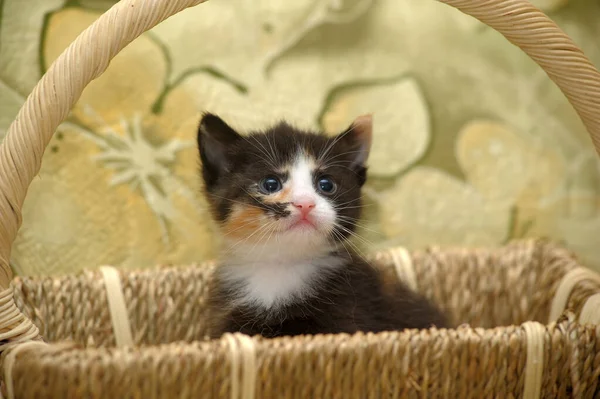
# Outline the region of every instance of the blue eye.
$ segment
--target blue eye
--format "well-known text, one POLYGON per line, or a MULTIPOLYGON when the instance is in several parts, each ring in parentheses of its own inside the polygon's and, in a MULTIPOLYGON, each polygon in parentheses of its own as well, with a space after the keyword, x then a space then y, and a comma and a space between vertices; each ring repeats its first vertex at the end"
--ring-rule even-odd
POLYGON ((266 177, 261 181, 260 186, 261 190, 264 192, 269 194, 274 193, 281 190, 282 186, 280 180, 275 177, 266 177))
POLYGON ((332 179, 327 177, 323 177, 318 180, 317 185, 318 190, 323 193, 327 194, 331 194, 336 191, 336 186, 332 179))

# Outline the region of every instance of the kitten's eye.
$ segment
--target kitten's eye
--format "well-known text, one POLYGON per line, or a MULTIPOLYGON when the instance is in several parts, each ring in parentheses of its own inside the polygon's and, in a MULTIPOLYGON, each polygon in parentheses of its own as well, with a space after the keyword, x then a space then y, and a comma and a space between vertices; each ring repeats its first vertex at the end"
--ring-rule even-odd
POLYGON ((317 187, 320 192, 327 194, 331 194, 336 191, 336 186, 332 179, 328 177, 321 177, 318 181, 317 183, 317 187))
POLYGON ((282 185, 279 179, 275 177, 270 176, 263 179, 260 184, 260 187, 263 192, 270 194, 278 191, 282 189, 282 185))

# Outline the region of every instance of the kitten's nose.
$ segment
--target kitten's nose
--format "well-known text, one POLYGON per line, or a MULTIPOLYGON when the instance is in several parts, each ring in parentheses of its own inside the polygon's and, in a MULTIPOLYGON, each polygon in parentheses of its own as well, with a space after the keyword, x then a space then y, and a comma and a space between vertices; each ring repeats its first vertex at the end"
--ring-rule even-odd
POLYGON ((301 212, 304 217, 310 213, 315 207, 315 203, 313 199, 309 198, 299 198, 293 201, 293 205, 301 212))

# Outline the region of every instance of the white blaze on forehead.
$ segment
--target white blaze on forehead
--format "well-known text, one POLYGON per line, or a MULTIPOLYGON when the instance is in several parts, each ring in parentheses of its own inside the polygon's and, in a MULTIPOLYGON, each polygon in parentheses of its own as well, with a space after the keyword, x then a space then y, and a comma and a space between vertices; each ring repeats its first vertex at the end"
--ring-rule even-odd
POLYGON ((331 199, 317 192, 315 185, 316 181, 315 176, 317 169, 317 164, 315 159, 301 152, 292 165, 289 171, 290 174, 287 183, 290 188, 290 199, 292 203, 298 200, 305 200, 309 199, 313 201, 315 205, 314 210, 310 213, 317 223, 317 227, 322 231, 328 231, 332 228, 336 218, 336 212, 331 199))
POLYGON ((313 176, 316 165, 313 159, 310 158, 303 153, 300 153, 291 167, 289 179, 291 186, 291 191, 292 201, 299 197, 310 197, 316 200, 317 194, 314 185, 314 180, 313 176))

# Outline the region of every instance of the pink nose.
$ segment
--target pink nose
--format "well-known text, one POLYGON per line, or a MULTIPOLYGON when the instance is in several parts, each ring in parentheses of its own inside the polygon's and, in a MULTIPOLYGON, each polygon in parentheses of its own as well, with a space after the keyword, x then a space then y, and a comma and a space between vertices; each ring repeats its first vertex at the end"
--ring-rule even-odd
POLYGON ((313 199, 309 198, 301 198, 303 199, 298 199, 294 201, 293 200, 293 205, 299 210, 304 217, 310 213, 315 207, 315 203, 313 199))

